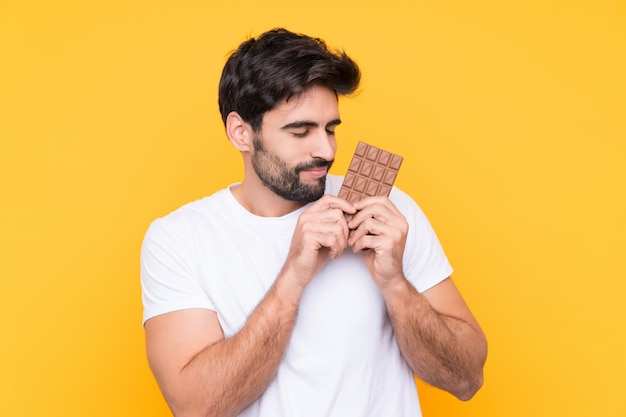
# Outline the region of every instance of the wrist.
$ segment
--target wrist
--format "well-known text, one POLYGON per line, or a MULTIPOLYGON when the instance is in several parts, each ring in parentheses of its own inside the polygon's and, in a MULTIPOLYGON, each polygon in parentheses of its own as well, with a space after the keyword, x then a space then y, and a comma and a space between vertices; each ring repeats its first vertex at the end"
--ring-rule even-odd
POLYGON ((393 300, 398 298, 407 294, 412 286, 408 281, 403 275, 399 275, 394 278, 385 281, 383 285, 380 285, 380 289, 384 299, 386 300, 393 300))
POLYGON ((278 277, 275 282, 272 290, 279 299, 292 304, 297 308, 299 304, 304 288, 294 276, 293 278, 288 270, 283 270, 278 277))

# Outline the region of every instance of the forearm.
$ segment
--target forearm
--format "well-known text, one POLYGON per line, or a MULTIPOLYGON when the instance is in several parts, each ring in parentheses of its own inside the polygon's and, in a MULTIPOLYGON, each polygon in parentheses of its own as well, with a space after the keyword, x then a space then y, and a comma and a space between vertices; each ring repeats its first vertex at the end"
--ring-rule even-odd
POLYGON ((405 278, 392 288, 386 289, 383 293, 393 328, 402 353, 415 374, 428 383, 451 393, 462 400, 469 400, 483 384, 483 367, 486 357, 487 344, 483 334, 477 326, 454 317, 447 316, 435 310, 424 296, 417 291, 405 278))
POLYGON ((173 392, 184 393, 182 397, 171 399, 170 405, 176 417, 197 416, 231 416, 237 414, 259 397, 272 380, 276 373, 290 339, 297 312, 297 300, 281 291, 280 285, 275 285, 250 316, 245 326, 236 334, 204 349, 182 368, 176 382, 178 386, 173 392))

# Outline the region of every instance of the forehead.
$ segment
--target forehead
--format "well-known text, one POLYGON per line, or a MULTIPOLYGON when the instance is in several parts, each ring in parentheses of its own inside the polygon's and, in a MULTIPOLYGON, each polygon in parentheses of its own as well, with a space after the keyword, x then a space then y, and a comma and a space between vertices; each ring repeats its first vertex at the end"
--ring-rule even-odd
POLYGON ((291 123, 298 121, 312 121, 322 125, 339 118, 338 99, 334 91, 324 87, 314 86, 297 95, 283 100, 275 107, 271 110, 265 113, 263 120, 263 125, 269 125, 291 123))

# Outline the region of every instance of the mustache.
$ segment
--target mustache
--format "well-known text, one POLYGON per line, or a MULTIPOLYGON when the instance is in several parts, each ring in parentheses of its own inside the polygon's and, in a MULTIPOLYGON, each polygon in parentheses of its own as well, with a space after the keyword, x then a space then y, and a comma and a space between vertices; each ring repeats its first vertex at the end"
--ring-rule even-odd
POLYGON ((333 164, 334 160, 326 160, 322 158, 315 158, 314 160, 309 162, 297 165, 295 169, 295 173, 299 173, 303 170, 327 167, 325 168, 329 169, 333 164))

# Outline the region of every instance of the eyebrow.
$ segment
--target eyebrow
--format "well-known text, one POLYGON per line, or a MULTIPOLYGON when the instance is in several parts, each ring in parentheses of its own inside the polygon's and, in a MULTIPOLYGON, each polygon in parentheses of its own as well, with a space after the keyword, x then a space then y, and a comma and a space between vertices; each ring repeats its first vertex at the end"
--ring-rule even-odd
MULTIPOLYGON (((313 128, 314 127, 318 127, 319 125, 317 122, 304 120, 302 121, 297 121, 289 123, 281 127, 282 130, 292 129, 296 128, 307 127, 313 128)), ((332 126, 336 126, 342 123, 340 119, 335 119, 326 124, 326 127, 332 126)))

